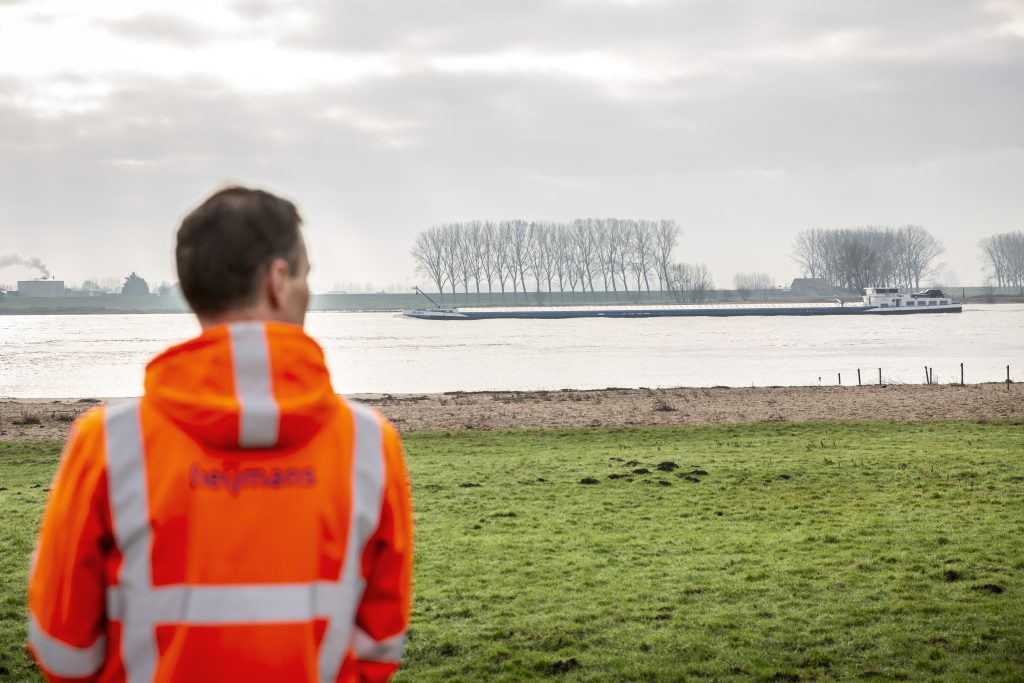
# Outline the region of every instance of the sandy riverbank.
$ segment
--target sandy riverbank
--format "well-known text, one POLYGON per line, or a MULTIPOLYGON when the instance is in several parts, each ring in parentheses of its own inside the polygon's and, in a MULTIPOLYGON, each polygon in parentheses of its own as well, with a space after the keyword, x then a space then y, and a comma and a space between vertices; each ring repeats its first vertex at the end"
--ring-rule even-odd
MULTIPOLYGON (((841 387, 709 388, 571 390, 530 392, 488 392, 399 395, 362 395, 356 397, 381 409, 402 431, 552 428, 670 424, 710 424, 765 421, 892 419, 899 421, 1024 418, 1024 387, 1016 385, 988 384, 963 386, 933 385, 906 385, 841 387)), ((0 399, 0 440, 63 439, 74 417, 102 401, 95 399, 0 399)))

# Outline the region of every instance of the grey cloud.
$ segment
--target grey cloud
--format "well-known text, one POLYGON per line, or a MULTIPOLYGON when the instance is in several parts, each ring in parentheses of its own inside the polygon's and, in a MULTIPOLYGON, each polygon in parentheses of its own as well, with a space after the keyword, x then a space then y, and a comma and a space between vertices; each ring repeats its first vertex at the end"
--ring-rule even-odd
MULTIPOLYGON (((399 253, 422 226, 444 220, 514 216, 565 219, 580 215, 665 215, 685 222, 687 259, 732 262, 723 241, 763 244, 744 224, 775 231, 782 267, 789 235, 818 223, 935 222, 973 210, 995 231, 1020 228, 999 223, 1021 213, 1015 189, 1022 173, 1024 60, 1012 44, 993 39, 956 47, 999 19, 963 3, 788 3, 774 5, 704 2, 666 6, 564 5, 527 0, 514 4, 324 3, 313 31, 286 37, 295 44, 327 50, 422 50, 423 54, 486 52, 531 45, 553 50, 643 50, 677 63, 714 57, 714 67, 616 91, 597 83, 556 74, 442 73, 420 65, 394 77, 280 95, 244 94, 213 80, 114 79, 102 111, 44 120, 9 104, 22 86, 11 78, 0 82, 0 226, 23 241, 10 247, 44 256, 58 275, 66 269, 29 239, 47 237, 76 259, 131 258, 167 270, 172 227, 188 207, 221 181, 258 183, 293 195, 328 249, 315 257, 325 269, 372 268, 352 279, 390 280, 412 274, 399 253), (867 48, 838 59, 761 59, 742 52, 749 45, 809 45, 834 30, 866 34, 867 48), (984 161, 1000 150, 1010 150, 995 166, 984 161)), ((249 2, 238 9, 252 20, 272 23, 278 4, 249 2)), ((967 261, 951 263, 962 276, 976 268, 970 239, 961 247, 967 261)), ((953 253, 962 231, 939 234, 953 253)), ((117 270, 144 268, 125 261, 117 270)))
POLYGON ((668 84, 664 99, 642 102, 616 98, 572 79, 423 74, 284 96, 243 96, 213 81, 136 81, 122 83, 101 112, 60 122, 36 121, 0 110, 11 140, 38 140, 38 147, 7 148, 2 154, 34 172, 13 174, 9 189, 56 172, 73 188, 105 182, 137 184, 144 177, 178 181, 187 176, 218 175, 220 169, 270 169, 316 187, 329 178, 368 221, 389 194, 448 196, 457 187, 483 204, 507 202, 502 196, 530 196, 537 177, 584 178, 589 187, 626 187, 639 178, 676 178, 754 168, 817 169, 919 164, 933 157, 976 153, 1007 145, 1024 145, 1017 121, 1024 110, 1024 95, 1001 84, 1021 80, 1023 68, 939 63, 931 67, 879 68, 879 72, 839 71, 770 72, 746 88, 682 97, 693 84, 668 84), (856 85, 864 79, 881 81, 886 87, 861 92, 856 85), (352 113, 354 122, 327 116, 332 107, 352 113))
POLYGON ((196 23, 186 21, 177 17, 159 14, 145 14, 125 20, 108 20, 101 22, 108 30, 119 36, 137 40, 165 42, 184 47, 194 47, 209 42, 213 37, 212 32, 196 23))
POLYGON ((247 19, 254 20, 262 20, 273 16, 281 9, 279 5, 266 0, 241 0, 230 4, 232 8, 237 14, 247 19))
POLYGON ((950 31, 964 32, 979 27, 995 27, 998 18, 977 5, 948 0, 941 2, 918 0, 896 4, 879 0, 855 3, 810 3, 797 0, 768 3, 753 3, 734 0, 639 4, 552 2, 541 0, 506 0, 502 2, 473 3, 451 0, 424 3, 401 0, 355 0, 343 3, 321 0, 309 4, 316 18, 308 30, 290 34, 285 40, 295 47, 351 51, 410 49, 459 52, 494 51, 519 46, 536 46, 565 51, 614 49, 665 50, 680 54, 746 49, 762 44, 799 42, 835 31, 862 31, 876 34, 880 45, 928 40, 950 31))

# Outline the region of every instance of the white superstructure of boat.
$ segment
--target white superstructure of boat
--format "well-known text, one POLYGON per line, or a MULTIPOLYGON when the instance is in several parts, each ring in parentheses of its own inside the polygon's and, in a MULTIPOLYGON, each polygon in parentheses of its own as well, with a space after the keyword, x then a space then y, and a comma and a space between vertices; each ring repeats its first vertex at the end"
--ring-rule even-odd
POLYGON ((962 303, 947 295, 938 289, 930 289, 916 293, 900 293, 899 288, 866 288, 863 298, 863 305, 868 313, 899 313, 922 312, 962 312, 962 303))

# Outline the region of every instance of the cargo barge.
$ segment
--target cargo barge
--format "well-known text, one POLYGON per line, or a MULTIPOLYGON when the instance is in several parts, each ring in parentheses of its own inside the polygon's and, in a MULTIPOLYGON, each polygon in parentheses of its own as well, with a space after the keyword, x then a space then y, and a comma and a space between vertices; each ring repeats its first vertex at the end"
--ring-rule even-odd
POLYGON ((861 302, 845 303, 838 300, 828 303, 786 304, 735 304, 695 305, 573 306, 486 308, 460 308, 436 306, 432 308, 403 310, 403 314, 410 317, 428 320, 535 319, 602 318, 704 317, 854 315, 870 314, 890 315, 962 312, 962 303, 936 289, 911 294, 899 292, 898 288, 866 288, 861 302))

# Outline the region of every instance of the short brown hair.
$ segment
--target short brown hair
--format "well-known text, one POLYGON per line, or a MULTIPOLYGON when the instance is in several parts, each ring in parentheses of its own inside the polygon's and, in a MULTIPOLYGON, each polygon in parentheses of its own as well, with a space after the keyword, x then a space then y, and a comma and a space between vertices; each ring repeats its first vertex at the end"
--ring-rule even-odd
POLYGON ((288 262, 290 272, 294 275, 298 271, 301 217, 293 203, 264 191, 240 187, 229 187, 214 194, 188 215, 177 232, 176 263, 182 293, 194 312, 201 315, 220 314, 255 302, 259 283, 274 259, 283 258, 288 262))

